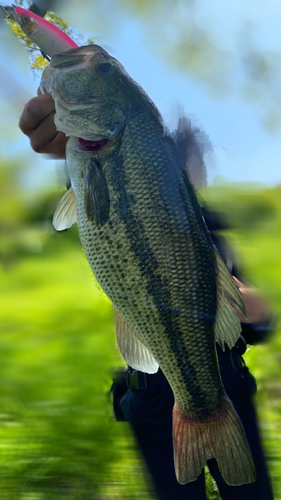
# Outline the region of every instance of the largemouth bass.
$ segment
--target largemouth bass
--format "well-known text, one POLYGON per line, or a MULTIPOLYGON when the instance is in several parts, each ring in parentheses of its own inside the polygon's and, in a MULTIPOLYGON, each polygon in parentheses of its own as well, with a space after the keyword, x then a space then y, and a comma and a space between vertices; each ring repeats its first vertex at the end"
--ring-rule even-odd
POLYGON ((117 315, 117 342, 122 356, 131 367, 150 373, 156 372, 160 366, 174 392, 173 427, 174 458, 177 480, 183 484, 195 480, 211 457, 215 457, 223 477, 228 484, 237 485, 254 481, 255 474, 252 456, 239 419, 222 386, 216 354, 215 341, 232 348, 240 333, 240 323, 233 311, 232 305, 243 311, 241 296, 233 280, 213 245, 194 191, 180 160, 177 145, 163 123, 159 112, 146 94, 129 76, 120 63, 99 46, 93 45, 70 50, 54 56, 42 77, 41 90, 52 95, 56 108, 55 122, 58 129, 70 137, 66 154, 71 186, 60 202, 54 217, 54 227, 59 230, 65 229, 77 221, 81 242, 90 265, 99 283, 114 305, 117 315))

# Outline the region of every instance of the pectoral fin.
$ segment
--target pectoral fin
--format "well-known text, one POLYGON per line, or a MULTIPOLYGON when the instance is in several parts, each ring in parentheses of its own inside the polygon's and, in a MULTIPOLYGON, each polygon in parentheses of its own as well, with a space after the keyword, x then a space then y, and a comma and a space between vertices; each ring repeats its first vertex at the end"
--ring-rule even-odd
POLYGON ((225 343, 231 349, 237 341, 241 332, 241 323, 231 306, 234 306, 245 316, 245 309, 241 294, 225 264, 222 260, 218 252, 216 250, 217 274, 217 308, 215 328, 214 331, 216 340, 224 351, 225 347, 225 343))
POLYGON ((109 217, 110 201, 108 188, 105 177, 100 166, 96 161, 92 160, 91 165, 88 172, 84 177, 85 183, 85 203, 87 216, 89 220, 93 220, 98 226, 104 225, 107 221, 109 217))
POLYGON ((58 204, 53 218, 53 223, 52 221, 54 227, 57 231, 61 231, 67 229, 77 222, 76 207, 76 199, 73 188, 71 186, 66 192, 61 199, 58 204))
POLYGON ((150 353, 147 348, 140 339, 136 336, 132 330, 127 324, 123 318, 117 313, 116 318, 116 328, 117 344, 121 354, 124 359, 128 364, 128 365, 137 370, 148 373, 156 373, 159 367, 158 363, 156 361, 150 353))

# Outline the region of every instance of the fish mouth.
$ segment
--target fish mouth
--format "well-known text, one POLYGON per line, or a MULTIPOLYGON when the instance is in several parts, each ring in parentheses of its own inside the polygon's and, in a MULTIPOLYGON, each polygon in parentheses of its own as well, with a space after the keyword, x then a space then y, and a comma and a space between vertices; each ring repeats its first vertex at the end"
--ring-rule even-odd
POLYGON ((77 140, 76 151, 87 152, 98 152, 102 150, 108 142, 109 141, 107 138, 103 138, 96 140, 87 140, 80 137, 78 137, 77 140))

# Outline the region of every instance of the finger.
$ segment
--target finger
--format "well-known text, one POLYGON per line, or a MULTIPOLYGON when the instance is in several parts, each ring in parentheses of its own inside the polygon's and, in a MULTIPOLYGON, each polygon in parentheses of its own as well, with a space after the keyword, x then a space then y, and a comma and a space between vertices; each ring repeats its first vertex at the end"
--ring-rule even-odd
POLYGON ((66 148, 66 144, 69 138, 69 137, 64 136, 66 135, 61 132, 57 132, 57 133, 53 139, 53 140, 48 143, 45 148, 43 152, 50 155, 54 158, 61 159, 65 159, 66 155, 65 148, 66 148))
POLYGON ((48 117, 41 125, 30 134, 30 143, 33 150, 38 153, 44 153, 52 155, 57 158, 65 158, 65 149, 68 138, 61 132, 57 132, 52 119, 48 117), (50 127, 45 127, 45 121, 47 121, 50 120, 50 127))
POLYGON ((46 117, 55 111, 55 105, 52 97, 46 94, 44 94, 33 98, 26 104, 19 121, 19 127, 23 133, 29 136, 31 131, 35 129, 46 117))
POLYGON ((27 135, 29 136, 31 145, 35 152, 43 152, 48 143, 54 139, 57 133, 56 127, 54 123, 54 112, 52 112, 39 123, 36 128, 32 129, 27 135))
POLYGON ((234 311, 236 315, 240 321, 240 322, 247 323, 248 321, 247 316, 246 316, 239 311, 235 306, 232 306, 234 311))
POLYGON ((234 276, 232 276, 235 282, 238 287, 238 288, 245 287, 244 283, 243 283, 234 276))

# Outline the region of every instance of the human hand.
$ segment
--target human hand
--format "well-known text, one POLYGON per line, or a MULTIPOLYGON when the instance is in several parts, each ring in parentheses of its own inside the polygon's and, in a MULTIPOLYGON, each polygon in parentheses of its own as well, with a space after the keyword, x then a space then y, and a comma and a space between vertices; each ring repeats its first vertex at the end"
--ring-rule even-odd
POLYGON ((233 276, 234 279, 241 293, 245 308, 246 316, 242 314, 235 308, 236 313, 238 317, 242 323, 267 323, 271 316, 271 314, 269 306, 263 297, 261 297, 257 291, 253 288, 247 286, 233 276))
POLYGON ((39 95, 33 98, 26 104, 19 121, 19 127, 23 133, 29 137, 31 146, 33 150, 39 153, 45 153, 50 155, 54 158, 65 159, 65 149, 68 138, 61 132, 58 132, 54 124, 55 106, 54 102, 51 96, 47 94, 41 94, 39 90, 39 95))

